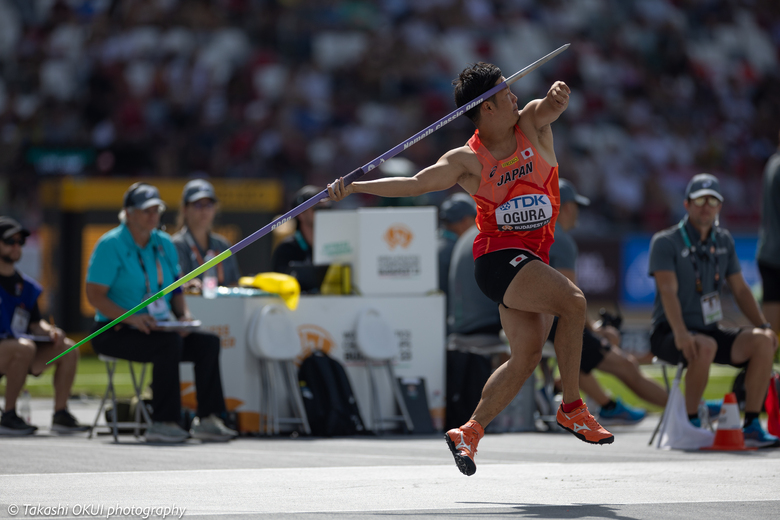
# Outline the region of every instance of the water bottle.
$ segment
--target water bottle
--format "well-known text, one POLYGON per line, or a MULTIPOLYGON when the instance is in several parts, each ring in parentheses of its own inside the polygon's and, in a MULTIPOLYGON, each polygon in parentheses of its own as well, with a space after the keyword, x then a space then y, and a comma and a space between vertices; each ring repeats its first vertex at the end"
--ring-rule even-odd
POLYGON ((29 391, 26 389, 24 389, 21 396, 20 401, 19 412, 17 415, 21 417, 28 425, 31 424, 31 400, 29 391))
MULTIPOLYGON (((205 272, 202 281, 202 294, 204 298, 212 299, 217 297, 218 279, 216 271, 216 268, 212 267, 205 272)), ((207 262, 214 258, 214 255, 210 250, 205 257, 205 262, 207 262)))

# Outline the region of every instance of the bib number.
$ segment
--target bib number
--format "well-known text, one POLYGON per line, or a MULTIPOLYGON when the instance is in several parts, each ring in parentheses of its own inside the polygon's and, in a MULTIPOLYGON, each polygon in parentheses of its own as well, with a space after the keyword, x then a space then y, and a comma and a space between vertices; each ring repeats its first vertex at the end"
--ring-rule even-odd
MULTIPOLYGON (((164 297, 160 298, 150 303, 147 307, 149 314, 153 317, 158 321, 167 321, 171 319, 171 312, 168 306, 167 302, 164 297)), ((144 299, 148 299, 152 295, 147 295, 144 299)))
POLYGON ((702 296, 701 299, 703 318, 705 325, 716 323, 723 319, 722 308, 718 292, 714 292, 702 296))
POLYGON ((14 335, 17 336, 22 334, 26 334, 29 326, 30 318, 30 312, 20 307, 16 307, 13 315, 11 325, 11 329, 14 335))
POLYGON ((534 194, 532 195, 525 195, 513 198, 498 207, 495 212, 497 228, 502 231, 526 231, 541 228, 550 222, 553 214, 553 210, 552 205, 547 195, 541 194, 534 194))

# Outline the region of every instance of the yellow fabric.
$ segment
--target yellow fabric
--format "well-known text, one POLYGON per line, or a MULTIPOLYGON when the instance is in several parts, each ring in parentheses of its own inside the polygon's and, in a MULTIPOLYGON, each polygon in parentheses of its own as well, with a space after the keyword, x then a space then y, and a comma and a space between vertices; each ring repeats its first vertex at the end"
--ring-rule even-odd
POLYGON ((239 278, 239 285, 246 287, 254 287, 270 293, 279 295, 290 310, 295 310, 299 302, 301 289, 298 280, 291 276, 286 274, 273 272, 267 272, 258 274, 253 277, 249 276, 239 278))

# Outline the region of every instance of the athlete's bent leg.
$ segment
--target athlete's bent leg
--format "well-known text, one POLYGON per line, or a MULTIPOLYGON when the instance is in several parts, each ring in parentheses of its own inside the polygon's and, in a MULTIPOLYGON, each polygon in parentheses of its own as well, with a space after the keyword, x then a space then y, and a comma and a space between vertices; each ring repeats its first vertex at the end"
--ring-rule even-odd
POLYGON ((507 289, 503 302, 508 308, 534 313, 547 314, 559 317, 554 344, 561 379, 564 403, 570 403, 579 400, 579 379, 582 338, 586 317, 587 305, 582 291, 560 272, 539 261, 535 261, 528 264, 518 272, 507 289))

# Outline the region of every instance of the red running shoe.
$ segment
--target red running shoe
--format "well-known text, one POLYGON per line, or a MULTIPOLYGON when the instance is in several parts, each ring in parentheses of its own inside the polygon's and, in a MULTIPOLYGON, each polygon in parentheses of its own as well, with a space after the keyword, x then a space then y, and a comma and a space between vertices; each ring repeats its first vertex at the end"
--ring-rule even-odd
POLYGON ((608 431, 601 426, 589 412, 585 403, 583 405, 567 413, 563 411, 562 407, 559 407, 556 418, 559 425, 572 433, 583 441, 594 444, 611 444, 614 440, 614 436, 608 431))
POLYGON ((477 446, 479 441, 484 435, 484 430, 476 421, 470 420, 461 427, 449 430, 445 435, 445 439, 452 453, 458 468, 464 475, 471 476, 476 472, 476 465, 474 461, 474 457, 477 452, 477 446))

